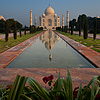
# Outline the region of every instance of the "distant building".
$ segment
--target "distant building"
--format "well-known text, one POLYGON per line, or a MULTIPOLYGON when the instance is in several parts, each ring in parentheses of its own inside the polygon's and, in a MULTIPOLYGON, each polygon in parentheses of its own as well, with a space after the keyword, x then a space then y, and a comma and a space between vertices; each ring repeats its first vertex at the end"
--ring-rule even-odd
POLYGON ((100 18, 98 15, 97 18, 100 18))
POLYGON ((57 17, 57 14, 55 14, 54 9, 50 6, 46 9, 45 10, 45 11, 41 18, 40 19, 40 26, 44 28, 42 29, 56 29, 56 27, 60 27, 60 17, 57 17))
MULTIPOLYGON (((57 16, 57 14, 55 14, 54 10, 49 4, 49 8, 48 6, 47 9, 46 8, 44 14, 41 15, 43 16, 39 16, 39 27, 43 27, 43 30, 48 30, 49 29, 56 30, 56 27, 60 27, 64 26, 64 14, 62 17, 62 25, 60 25, 60 16, 57 16)), ((69 11, 67 11, 66 24, 68 27, 69 29, 69 11)), ((30 12, 30 24, 32 27, 32 9, 30 12)), ((37 24, 37 17, 35 13, 35 27, 37 24)))
POLYGON ((6 21, 4 17, 1 15, 0 16, 0 20, 2 20, 6 21))

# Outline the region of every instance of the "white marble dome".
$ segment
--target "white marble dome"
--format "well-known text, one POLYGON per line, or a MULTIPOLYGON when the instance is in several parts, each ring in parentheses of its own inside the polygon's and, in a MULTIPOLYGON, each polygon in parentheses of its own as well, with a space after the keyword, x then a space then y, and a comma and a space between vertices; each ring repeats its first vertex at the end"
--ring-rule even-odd
POLYGON ((50 15, 54 15, 54 10, 50 5, 45 11, 45 13, 47 16, 50 15))
POLYGON ((1 14, 0 17, 0 21, 2 18, 5 22, 6 20, 5 19, 1 14))
POLYGON ((45 17, 45 14, 44 14, 41 16, 45 17))
POLYGON ((57 17, 57 14, 55 14, 54 17, 57 17))

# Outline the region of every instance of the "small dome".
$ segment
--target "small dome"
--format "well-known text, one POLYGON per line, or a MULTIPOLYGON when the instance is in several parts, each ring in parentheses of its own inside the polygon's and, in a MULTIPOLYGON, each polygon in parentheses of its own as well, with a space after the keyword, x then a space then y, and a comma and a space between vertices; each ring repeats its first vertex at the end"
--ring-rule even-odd
POLYGON ((44 14, 41 16, 45 17, 45 14, 44 14))
POLYGON ((100 18, 98 15, 97 18, 100 18))
POLYGON ((54 15, 54 9, 50 6, 45 10, 45 14, 48 15, 54 15))
POLYGON ((57 14, 55 14, 54 17, 57 17, 57 14))
POLYGON ((5 22, 6 20, 5 19, 1 14, 0 17, 0 21, 2 18, 5 22))

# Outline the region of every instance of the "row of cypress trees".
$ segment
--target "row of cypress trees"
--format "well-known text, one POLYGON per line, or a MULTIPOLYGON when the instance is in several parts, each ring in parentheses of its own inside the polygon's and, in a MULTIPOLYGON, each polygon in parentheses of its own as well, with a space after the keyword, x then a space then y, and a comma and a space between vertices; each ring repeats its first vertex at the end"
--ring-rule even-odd
MULTIPOLYGON (((9 26, 7 20, 5 23, 5 41, 7 42, 8 41, 9 33, 9 26)), ((37 28, 34 26, 30 26, 29 31, 30 29, 30 34, 35 33, 37 31, 43 30, 43 28, 41 27, 37 27, 37 28)), ((14 25, 13 35, 14 39, 17 39, 17 25, 15 20, 14 25)), ((22 25, 20 23, 20 27, 19 34, 20 32, 20 37, 22 37, 22 32, 21 34, 22 29, 22 25)), ((26 24, 24 30, 24 35, 26 35, 26 31, 27 29, 26 24)))
POLYGON ((70 29, 68 29, 68 26, 63 26, 61 27, 56 27, 56 31, 57 30, 67 33, 69 31, 70 34, 70 29))
MULTIPOLYGON (((9 26, 7 20, 5 23, 5 41, 8 42, 9 32, 9 26)), ((14 23, 14 32, 13 33, 14 39, 17 39, 17 31, 16 20, 14 23)), ((22 35, 21 34, 21 30, 22 26, 20 24, 20 38, 22 35)), ((25 29, 25 31, 26 31, 26 30, 25 29)))
MULTIPOLYGON (((79 32, 79 36, 81 36, 81 31, 83 28, 83 38, 86 39, 88 38, 88 21, 86 15, 82 15, 84 16, 79 16, 78 18, 79 32), (81 27, 82 26, 84 27, 81 27)), ((71 35, 73 35, 73 34, 75 23, 76 22, 74 18, 71 22, 70 20, 70 28, 68 30, 68 28, 67 26, 63 26, 61 29, 61 27, 57 27, 56 30, 57 30, 67 33, 68 31, 69 30, 69 34, 70 33, 70 29, 71 29, 71 35)), ((97 27, 97 20, 95 17, 94 26, 94 30, 93 39, 95 40, 96 39, 97 27)))
MULTIPOLYGON (((79 32, 79 36, 81 36, 81 31, 82 27, 81 27, 83 23, 83 38, 86 39, 88 38, 88 24, 87 17, 85 16, 79 16, 78 18, 79 32)), ((94 28, 93 39, 95 40, 96 39, 97 29, 97 18, 95 18, 94 23, 94 28)))

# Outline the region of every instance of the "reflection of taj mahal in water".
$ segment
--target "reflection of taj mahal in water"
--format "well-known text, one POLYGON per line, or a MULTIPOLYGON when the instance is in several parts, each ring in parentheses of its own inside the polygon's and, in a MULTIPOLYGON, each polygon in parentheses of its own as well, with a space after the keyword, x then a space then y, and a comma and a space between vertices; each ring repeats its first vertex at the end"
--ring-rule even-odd
MULTIPOLYGON (((49 49, 49 53, 50 52, 52 48, 53 48, 55 43, 58 41, 59 41, 59 36, 52 31, 53 30, 49 30, 47 31, 43 34, 40 36, 40 39, 45 46, 48 51, 49 49)), ((52 58, 52 56, 51 52, 49 56, 50 62, 52 58)))
MULTIPOLYGON (((54 9, 49 5, 50 6, 46 9, 45 10, 44 14, 40 17, 39 15, 39 27, 43 27, 44 30, 50 29, 55 30, 57 26, 58 27, 64 26, 64 14, 62 17, 62 24, 61 26, 60 20, 60 16, 57 16, 57 14, 55 14, 54 9)), ((67 11, 66 23, 66 27, 67 25, 69 29, 69 11, 67 11)), ((32 27, 32 9, 30 12, 30 24, 32 27)), ((37 23, 37 17, 35 14, 35 27, 37 23)))
POLYGON ((59 40, 59 36, 54 33, 54 32, 50 30, 48 31, 47 31, 43 34, 40 36, 40 39, 45 46, 49 51, 53 48, 55 43, 59 40))

